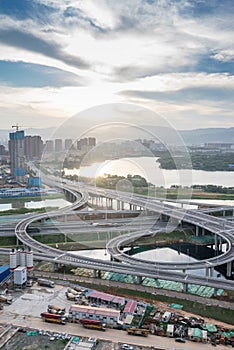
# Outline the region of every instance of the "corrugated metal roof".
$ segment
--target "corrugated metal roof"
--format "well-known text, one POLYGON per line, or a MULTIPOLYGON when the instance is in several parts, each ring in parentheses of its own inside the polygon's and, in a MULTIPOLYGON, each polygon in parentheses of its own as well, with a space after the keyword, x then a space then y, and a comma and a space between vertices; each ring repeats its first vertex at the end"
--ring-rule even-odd
POLYGON ((2 265, 1 267, 0 265, 0 274, 1 274, 6 271, 10 269, 10 267, 6 265, 2 265))
POLYGON ((134 313, 137 303, 136 301, 130 300, 129 300, 125 306, 124 311, 122 312, 127 313, 134 313))
POLYGON ((116 295, 112 301, 114 303, 119 304, 123 304, 125 302, 125 298, 119 297, 117 296, 116 295))
POLYGON ((93 290, 91 291, 87 294, 88 297, 100 299, 106 301, 112 301, 115 297, 116 296, 105 293, 93 290))
POLYGON ((69 314, 71 312, 79 312, 92 314, 103 315, 107 316, 114 317, 118 316, 120 312, 118 310, 114 310, 105 308, 89 307, 80 305, 71 305, 71 306, 69 310, 69 314))

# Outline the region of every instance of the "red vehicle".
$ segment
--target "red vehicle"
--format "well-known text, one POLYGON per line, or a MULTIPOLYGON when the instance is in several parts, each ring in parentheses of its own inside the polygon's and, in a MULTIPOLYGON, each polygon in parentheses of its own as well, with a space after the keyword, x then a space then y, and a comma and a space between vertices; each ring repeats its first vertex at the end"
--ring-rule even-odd
POLYGON ((81 319, 78 321, 82 324, 101 324, 101 321, 97 320, 85 319, 81 319))
POLYGON ((64 326, 67 322, 67 319, 63 315, 55 314, 47 312, 42 312, 40 316, 42 317, 45 322, 49 322, 63 324, 64 326))

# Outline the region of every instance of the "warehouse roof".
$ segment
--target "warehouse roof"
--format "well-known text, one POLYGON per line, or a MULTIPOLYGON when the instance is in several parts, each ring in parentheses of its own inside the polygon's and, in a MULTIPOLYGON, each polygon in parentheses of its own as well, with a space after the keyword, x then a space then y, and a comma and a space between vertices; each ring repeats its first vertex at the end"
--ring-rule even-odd
POLYGON ((92 290, 88 292, 87 297, 89 297, 99 299, 106 301, 111 301, 116 297, 110 294, 105 293, 93 290, 92 290))
POLYGON ((118 317, 120 313, 118 310, 115 310, 107 308, 101 308, 86 306, 80 305, 76 305, 74 304, 70 306, 69 313, 75 312, 80 313, 78 312, 84 313, 95 314, 99 315, 103 315, 113 317, 118 317))
POLYGON ((126 313, 130 313, 133 314, 137 305, 137 302, 132 300, 129 300, 125 306, 124 311, 122 312, 126 313))

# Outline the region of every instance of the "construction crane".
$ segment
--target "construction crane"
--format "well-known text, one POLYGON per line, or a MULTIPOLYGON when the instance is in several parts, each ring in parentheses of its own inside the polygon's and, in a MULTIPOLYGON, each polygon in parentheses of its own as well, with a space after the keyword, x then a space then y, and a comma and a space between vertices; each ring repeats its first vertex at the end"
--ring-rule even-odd
POLYGON ((12 126, 12 128, 16 128, 16 131, 18 131, 21 126, 17 123, 17 124, 12 126))

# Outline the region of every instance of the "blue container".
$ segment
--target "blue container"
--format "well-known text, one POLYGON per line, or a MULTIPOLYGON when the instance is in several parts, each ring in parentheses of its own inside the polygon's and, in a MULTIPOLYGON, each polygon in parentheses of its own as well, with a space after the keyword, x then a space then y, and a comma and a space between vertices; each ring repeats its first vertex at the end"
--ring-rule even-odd
POLYGON ((11 273, 10 271, 10 267, 5 265, 1 266, 0 267, 0 282, 1 282, 7 278, 11 273))

